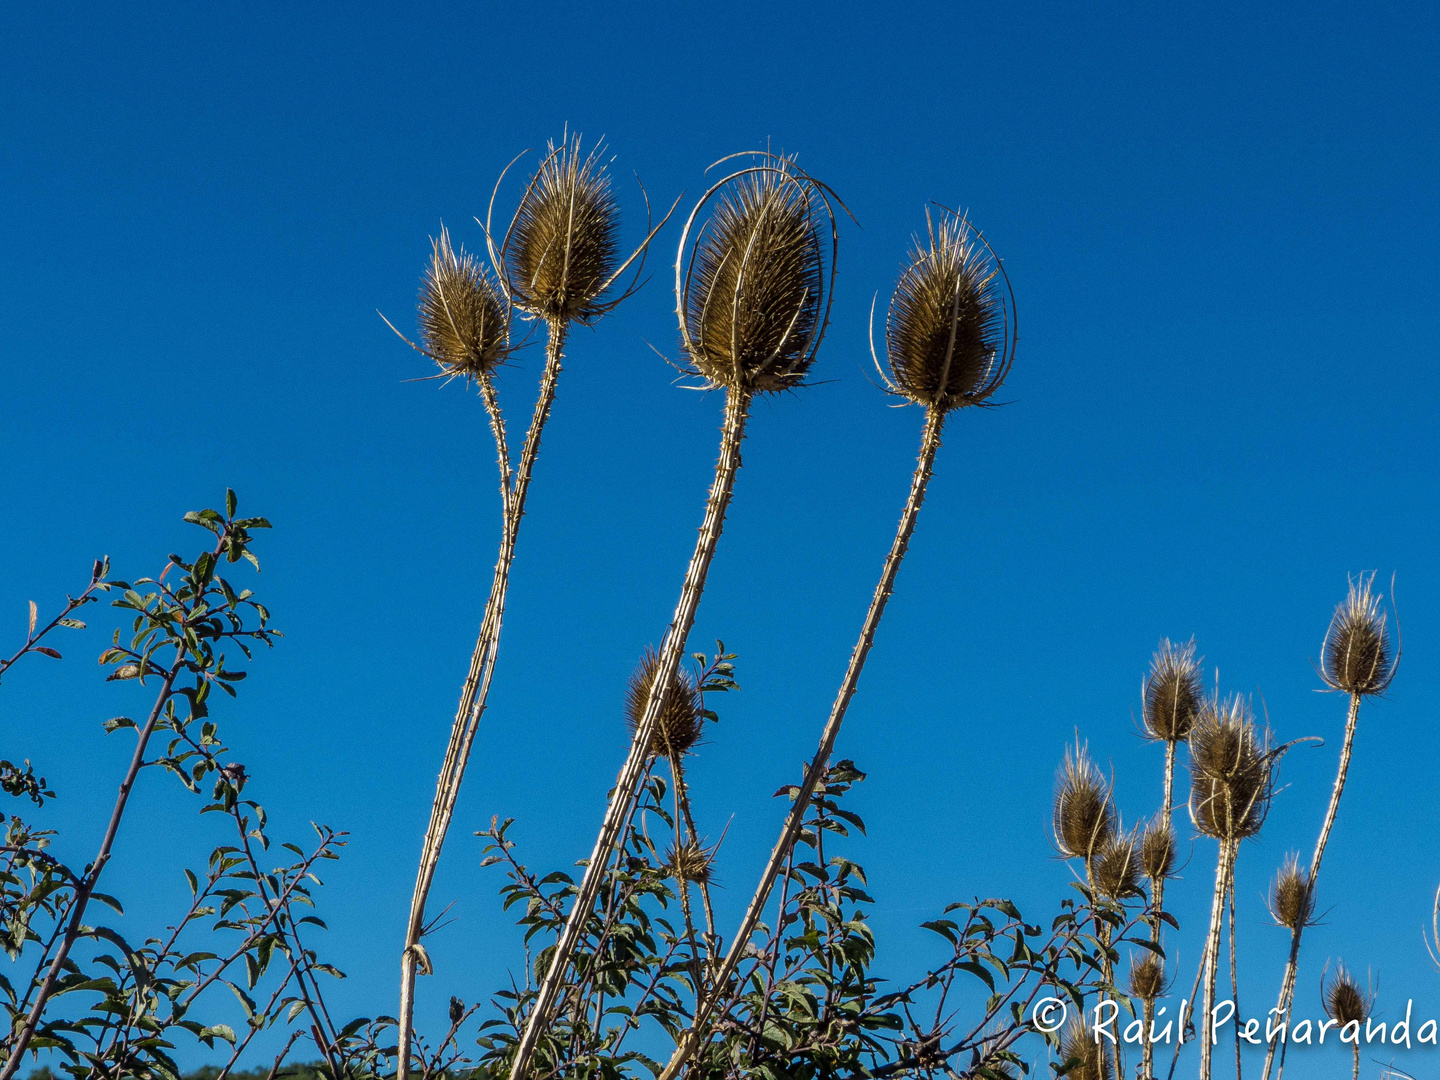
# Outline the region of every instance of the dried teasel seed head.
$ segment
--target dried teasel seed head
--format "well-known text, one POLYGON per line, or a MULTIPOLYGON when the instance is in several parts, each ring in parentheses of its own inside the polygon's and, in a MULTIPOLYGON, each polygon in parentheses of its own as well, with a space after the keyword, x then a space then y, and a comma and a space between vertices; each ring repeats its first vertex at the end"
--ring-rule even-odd
MULTIPOLYGON (((677 760, 691 750, 701 735, 703 722, 701 696, 693 678, 681 668, 677 670, 671 681, 665 704, 658 715, 650 749, 652 754, 677 760)), ((660 667, 659 655, 648 647, 628 683, 625 705, 625 719, 633 738, 646 711, 651 691, 660 667)))
POLYGON ((481 263, 463 249, 453 249, 448 230, 442 228, 440 238, 432 240, 432 257, 425 274, 419 296, 419 327, 426 350, 446 373, 471 378, 488 375, 507 357, 509 341, 507 313, 499 291, 481 263))
POLYGON ((1143 874, 1152 881, 1167 879, 1173 874, 1176 857, 1177 841, 1174 829, 1169 822, 1162 817, 1156 817, 1146 827, 1140 840, 1140 864, 1143 874))
POLYGON ((1133 832, 1128 834, 1118 833, 1092 855, 1088 862, 1089 873, 1097 891, 1104 897, 1111 900, 1119 900, 1134 894, 1138 889, 1141 869, 1137 838, 1133 832))
POLYGON ((609 309, 599 300, 615 273, 618 255, 619 213, 599 144, 583 154, 579 134, 565 139, 558 148, 553 142, 520 201, 502 249, 508 284, 516 305, 532 315, 554 322, 589 322, 609 309))
POLYGON ((1070 1080, 1114 1080, 1114 1065, 1103 1040, 1098 1042, 1082 1019, 1076 1018, 1069 1023, 1062 1034, 1060 1046, 1061 1063, 1072 1060, 1078 1062, 1070 1071, 1063 1074, 1070 1080))
POLYGON ((1155 654, 1144 687, 1143 721, 1146 733, 1154 739, 1173 743, 1187 739, 1203 698, 1199 662, 1196 658, 1194 640, 1178 646, 1164 638, 1155 654))
POLYGON ((1008 373, 1013 354, 1007 294, 998 261, 966 219, 945 211, 937 225, 927 210, 927 237, 916 236, 892 297, 886 321, 886 347, 890 382, 894 391, 924 406, 944 411, 985 402, 999 387, 1008 373))
POLYGON ((1311 924, 1314 908, 1314 898, 1309 887, 1308 872, 1300 866, 1298 855, 1291 853, 1282 864, 1272 883, 1270 902, 1270 909, 1273 917, 1278 924, 1291 930, 1311 924))
POLYGON ((1084 747, 1077 745, 1073 750, 1067 749, 1057 779, 1053 810, 1052 828, 1055 842, 1062 855, 1067 858, 1089 858, 1092 854, 1103 851, 1117 832, 1117 817, 1109 784, 1084 747))
POLYGON ((1132 956, 1128 980, 1131 993, 1142 1001, 1153 1001, 1162 996, 1165 990, 1165 975, 1163 962, 1159 956, 1151 952, 1146 952, 1137 956, 1132 956))
POLYGON ((1202 705, 1189 738, 1191 783, 1190 810, 1194 824, 1202 834, 1225 841, 1237 841, 1257 835, 1264 823, 1273 794, 1274 772, 1268 733, 1260 733, 1255 724, 1248 700, 1235 695, 1222 701, 1211 698, 1202 705))
POLYGON ((696 374, 717 386, 753 392, 778 392, 798 388, 812 364, 827 320, 834 247, 824 243, 824 226, 829 222, 833 241, 834 223, 823 187, 796 168, 792 159, 766 155, 761 164, 739 172, 712 189, 715 204, 686 259, 690 226, 681 242, 682 265, 677 268, 677 289, 683 347, 696 374), (825 253, 826 246, 832 250, 828 269, 825 253))
POLYGON ((1338 965, 1334 975, 1322 986, 1322 998, 1326 1014, 1342 1027, 1351 1022, 1363 1023, 1369 1018, 1374 1004, 1373 996, 1363 991, 1353 976, 1342 963, 1338 965))
POLYGON ((684 843, 671 847, 666 864, 666 869, 669 874, 687 882, 699 884, 710 882, 714 850, 705 848, 698 840, 692 838, 684 843))
POLYGON ((1372 592, 1373 574, 1350 578, 1347 598, 1337 606, 1322 646, 1322 677, 1331 688, 1355 695, 1383 694, 1393 679, 1396 664, 1391 652, 1386 615, 1381 606, 1381 598, 1372 592))

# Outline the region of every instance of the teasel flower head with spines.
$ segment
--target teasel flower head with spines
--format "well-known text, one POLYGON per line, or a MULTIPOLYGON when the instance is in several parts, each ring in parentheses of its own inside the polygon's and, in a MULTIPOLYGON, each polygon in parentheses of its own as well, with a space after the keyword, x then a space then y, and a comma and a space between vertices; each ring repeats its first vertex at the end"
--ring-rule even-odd
POLYGON ((1353 1023, 1364 1024, 1371 1014, 1374 1003, 1373 994, 1362 990, 1351 972, 1342 963, 1337 965, 1335 973, 1322 983, 1322 1000, 1326 1014, 1343 1028, 1346 1024, 1353 1023))
POLYGON ((1173 743, 1185 740, 1188 736, 1203 698, 1199 662, 1196 658, 1193 640, 1177 647, 1165 638, 1153 658, 1150 671, 1145 680, 1143 698, 1143 722, 1146 735, 1156 740, 1173 743))
POLYGON ((1272 883, 1270 901, 1270 911, 1277 924, 1291 930, 1311 925, 1314 908, 1314 897, 1310 887, 1308 872, 1300 866, 1298 855, 1291 853, 1282 864, 1272 883))
POLYGON ((1057 779, 1053 808, 1052 827, 1055 843, 1063 857, 1088 859, 1093 855, 1104 850, 1118 831, 1117 816, 1109 783, 1089 756, 1087 749, 1077 743, 1073 750, 1067 749, 1057 779))
POLYGON ((416 346, 438 364, 445 375, 471 379, 487 377, 509 356, 509 312, 500 290, 482 263, 462 248, 456 252, 447 229, 442 227, 439 238, 432 238, 432 256, 422 281, 418 304, 418 321, 423 347, 416 346))
POLYGON ((712 882, 712 866, 715 850, 703 846, 699 840, 692 838, 681 844, 672 845, 666 861, 666 870, 669 875, 694 884, 708 884, 712 882))
POLYGON ((793 158, 765 153, 752 165, 736 171, 712 187, 697 204, 682 234, 676 266, 676 289, 682 344, 690 372, 712 386, 753 393, 776 393, 802 386, 828 324, 838 234, 830 189, 799 170, 793 158), (709 205, 708 219, 696 230, 698 216, 709 205))
POLYGON ((1331 689, 1358 696, 1383 694, 1393 679, 1398 661, 1398 652, 1392 654, 1386 615, 1379 596, 1373 593, 1373 574, 1351 577, 1346 599, 1337 606, 1322 646, 1321 676, 1331 689))
POLYGON ((916 236, 890 301, 885 326, 887 370, 880 370, 890 392, 942 413, 958 408, 987 404, 1004 380, 1013 361, 1015 338, 1013 294, 1000 262, 982 236, 963 217, 942 209, 938 224, 928 209, 926 236, 916 236))
POLYGON ((1067 1025, 1061 1037, 1059 1058, 1062 1065, 1067 1061, 1077 1061, 1076 1065, 1063 1075, 1071 1080, 1114 1080, 1115 1073, 1114 1064, 1107 1050, 1107 1044, 1101 1038, 1098 1042, 1082 1018, 1075 1018, 1067 1025))
MULTIPOLYGON (((704 720, 701 694, 692 676, 682 669, 676 669, 664 705, 657 718, 650 748, 652 755, 669 758, 677 762, 695 746, 701 736, 704 720)), ((626 723, 633 738, 645 713, 660 664, 660 657, 652 648, 647 648, 628 683, 625 704, 626 723)))
POLYGON ((1152 882, 1167 879, 1173 875, 1176 858, 1177 839, 1173 827, 1163 816, 1157 816, 1146 825, 1140 840, 1140 865, 1142 873, 1152 882))
POLYGON ((1191 784, 1189 808, 1194 825, 1202 834, 1231 843, 1257 835, 1264 823, 1274 791, 1275 752, 1270 745, 1269 735, 1256 727, 1248 700, 1237 695, 1221 701, 1211 697, 1200 709, 1189 737, 1191 784))
POLYGON ((1089 875, 1100 895, 1112 901, 1119 901, 1138 893, 1141 870, 1141 862, 1137 836, 1133 833, 1120 832, 1118 826, 1115 835, 1093 853, 1088 862, 1089 875))
POLYGON ((1152 1002, 1161 997, 1166 991, 1164 964, 1162 959, 1154 952, 1146 951, 1137 955, 1132 955, 1128 979, 1129 987, 1132 994, 1141 1001, 1152 1002))

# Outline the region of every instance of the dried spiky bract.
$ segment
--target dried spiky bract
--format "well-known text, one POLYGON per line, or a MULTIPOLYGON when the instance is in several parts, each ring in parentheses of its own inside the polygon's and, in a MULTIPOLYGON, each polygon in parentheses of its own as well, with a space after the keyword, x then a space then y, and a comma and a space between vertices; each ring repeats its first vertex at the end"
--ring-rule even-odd
POLYGON ((1138 889, 1141 867, 1136 837, 1132 834, 1115 836, 1094 854, 1089 861, 1089 870, 1096 889, 1104 897, 1111 900, 1119 900, 1134 894, 1138 889))
POLYGON ((895 288, 887 317, 886 339, 889 376, 895 390, 917 403, 943 411, 984 402, 998 389, 1008 371, 1008 322, 997 262, 966 220, 944 212, 938 225, 931 219, 927 238, 916 237, 906 265, 895 288))
POLYGON ((1199 663, 1196 658, 1194 641, 1177 647, 1167 639, 1162 641, 1152 660, 1152 664, 1144 686, 1143 720, 1146 733, 1156 740, 1178 742, 1188 737, 1203 697, 1199 663))
POLYGON ((1061 1063, 1073 1060, 1079 1063, 1064 1075, 1071 1080, 1113 1080, 1114 1068, 1105 1043, 1096 1039, 1083 1021, 1078 1019, 1071 1021, 1062 1035, 1060 1053, 1061 1063))
POLYGON ((1363 1024, 1370 1015, 1373 1004, 1371 996, 1362 990, 1352 974, 1341 963, 1331 978, 1327 981, 1322 990, 1323 1003, 1327 1015, 1342 1027, 1352 1022, 1363 1024))
POLYGON ((702 846, 700 842, 693 838, 680 845, 671 847, 667 861, 667 870, 670 875, 692 883, 708 883, 711 879, 711 866, 713 859, 713 851, 702 846))
POLYGON ((442 229, 440 237, 432 242, 433 254, 422 283, 419 299, 419 323, 422 339, 430 356, 449 374, 472 378, 486 375, 502 362, 508 350, 508 330, 505 307, 494 284, 482 264, 462 248, 458 253, 454 250, 447 230, 442 229))
POLYGON ((1373 574, 1351 579, 1346 599, 1336 609, 1322 647, 1323 664, 1322 675, 1329 687, 1355 695, 1383 694, 1393 677, 1395 665, 1392 657, 1386 618, 1380 599, 1372 592, 1373 574))
MULTIPOLYGON (((665 704, 657 717, 651 747, 652 754, 678 759, 693 747, 701 735, 703 722, 701 696, 693 679, 684 670, 677 670, 671 681, 665 704)), ((652 687, 659 669, 659 655, 648 647, 628 683, 625 706, 626 721, 633 738, 645 713, 652 687)))
POLYGON ((1311 924, 1314 907, 1314 898, 1309 887, 1308 873, 1301 867, 1297 856, 1292 853, 1283 863, 1272 884, 1270 903, 1271 914, 1278 924, 1291 930, 1311 924))
POLYGON ((1202 834, 1226 841, 1236 841, 1257 835, 1263 825, 1273 792, 1273 760, 1267 736, 1257 731, 1247 700, 1233 696, 1220 703, 1212 699, 1203 704, 1190 735, 1191 779, 1190 811, 1196 827, 1202 834))
POLYGON ((1094 853, 1103 851, 1116 832, 1117 818, 1109 785, 1084 748, 1077 746, 1073 751, 1067 750, 1057 778, 1052 824, 1055 841, 1062 855, 1068 858, 1088 858, 1094 853))
POLYGON ((521 200, 505 244, 505 260, 508 280, 517 306, 538 317, 557 322, 589 322, 607 309, 599 300, 616 269, 620 215, 598 145, 583 155, 578 134, 557 148, 553 143, 521 200))
POLYGON ((789 159, 775 158, 763 167, 733 177, 722 190, 692 254, 682 288, 683 343, 695 372, 715 385, 757 392, 779 392, 799 386, 811 365, 824 326, 827 280, 821 227, 829 209, 817 184, 794 169, 789 159))
POLYGON ((1168 821, 1158 817, 1148 824, 1141 839, 1140 848, 1140 865, 1145 876, 1153 882, 1168 878, 1173 874, 1176 855, 1176 838, 1174 830, 1168 821))
POLYGON ((1142 1001, 1154 1001, 1165 992, 1165 977, 1163 961, 1155 953, 1147 952, 1137 956, 1132 957, 1128 980, 1131 993, 1142 1001))

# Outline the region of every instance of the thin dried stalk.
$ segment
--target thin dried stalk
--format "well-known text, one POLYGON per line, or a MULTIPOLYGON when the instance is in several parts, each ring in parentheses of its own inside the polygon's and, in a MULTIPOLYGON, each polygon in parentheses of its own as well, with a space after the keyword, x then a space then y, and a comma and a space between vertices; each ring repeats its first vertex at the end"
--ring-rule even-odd
POLYGON ((897 531, 830 716, 817 748, 756 890, 712 984, 711 992, 698 1004, 693 1024, 684 1034, 658 1080, 672 1080, 699 1045, 706 1024, 727 990, 727 986, 764 910, 777 875, 781 872, 799 833, 814 789, 825 769, 859 679, 914 530, 939 446, 946 413, 941 407, 927 410, 920 452, 908 498, 897 531))
POLYGON ((1210 1026, 1214 1004, 1215 986, 1224 916, 1224 903, 1230 884, 1238 840, 1221 840, 1216 870, 1216 881, 1209 927, 1205 945, 1203 968, 1203 1002, 1198 1032, 1201 1043, 1200 1080, 1211 1080, 1213 1049, 1213 1036, 1210 1026))
MULTIPOLYGON (((1170 826, 1173 810, 1173 782, 1177 743, 1167 739, 1162 810, 1162 823, 1170 826)), ((1154 1000, 1146 1000, 1143 1004, 1144 1028, 1141 1047, 1142 1060, 1140 1076, 1148 1078, 1153 1074, 1154 1047, 1148 1036, 1153 1024, 1155 1007, 1154 1000)), ((1160 947, 1162 940, 1162 915, 1164 908, 1165 877, 1154 880, 1152 887, 1152 898, 1151 941, 1160 947)))

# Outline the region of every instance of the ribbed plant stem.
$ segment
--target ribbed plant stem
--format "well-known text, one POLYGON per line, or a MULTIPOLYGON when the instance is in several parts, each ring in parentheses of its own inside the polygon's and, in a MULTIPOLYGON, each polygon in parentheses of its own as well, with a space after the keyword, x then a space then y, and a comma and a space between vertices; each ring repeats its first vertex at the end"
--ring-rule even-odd
POLYGON ((946 414, 938 409, 927 410, 919 457, 905 507, 895 536, 827 724, 760 881, 713 982, 710 992, 698 1005, 692 1026, 684 1033, 659 1080, 672 1080, 697 1048, 711 1014, 726 993, 728 983, 763 912, 775 880, 780 873, 799 834, 814 789, 824 771, 858 682, 912 535, 932 472, 946 414))
POLYGON ((662 642, 646 708, 635 733, 630 751, 613 791, 582 881, 527 1020, 512 1062, 510 1078, 516 1080, 524 1076, 541 1036, 549 1026, 562 982, 591 912, 611 855, 620 838, 645 770, 655 725, 680 662, 704 590, 706 579, 723 527, 741 457, 741 450, 751 399, 750 391, 728 389, 719 455, 704 518, 672 621, 662 642))
MULTIPOLYGON (((1140 1077, 1144 1080, 1152 1080, 1154 1048, 1150 1038, 1154 1017, 1155 1004, 1152 998, 1143 1002, 1143 1025, 1141 1049, 1142 1059, 1140 1077)), ((1166 827, 1170 827, 1173 805, 1173 783, 1177 744, 1174 740, 1167 740, 1164 776, 1161 820, 1166 827)), ((1162 945, 1162 920, 1165 885, 1165 877, 1153 881, 1152 898, 1151 941, 1158 946, 1162 945)))
MULTIPOLYGON (((1303 913, 1311 909, 1323 856, 1338 810, 1351 758, 1359 711, 1361 696, 1357 694, 1351 696, 1345 732, 1335 782, 1314 852, 1306 885, 1306 902, 1301 909, 1303 913)), ((1288 1028, 1298 967, 1298 958, 1305 921, 1302 917, 1292 931, 1292 940, 1277 1007, 1279 1015, 1288 1028)), ((1268 1080, 1275 1057, 1276 1043, 1270 1042, 1261 1079, 1268 1080)), ((1280 1053, 1275 1080, 1282 1078, 1288 1038, 1280 1043, 1280 1053)))
POLYGON ((502 535, 489 597, 441 768, 422 849, 402 953, 398 1043, 397 1080, 409 1080, 415 982, 425 924, 426 905, 480 720, 486 707, 500 637, 509 578, 529 486, 561 372, 567 324, 557 321, 549 324, 545 364, 536 405, 517 467, 512 476, 503 420, 489 378, 481 381, 481 390, 497 446, 502 493, 502 535))
POLYGON ((1223 928, 1224 908, 1236 846, 1235 841, 1221 840, 1216 869, 1216 880, 1209 928, 1206 940, 1203 967, 1203 1002, 1198 1032, 1201 1043, 1200 1080, 1211 1080, 1213 1049, 1213 1035, 1210 1026, 1213 1009, 1220 940, 1223 928))

